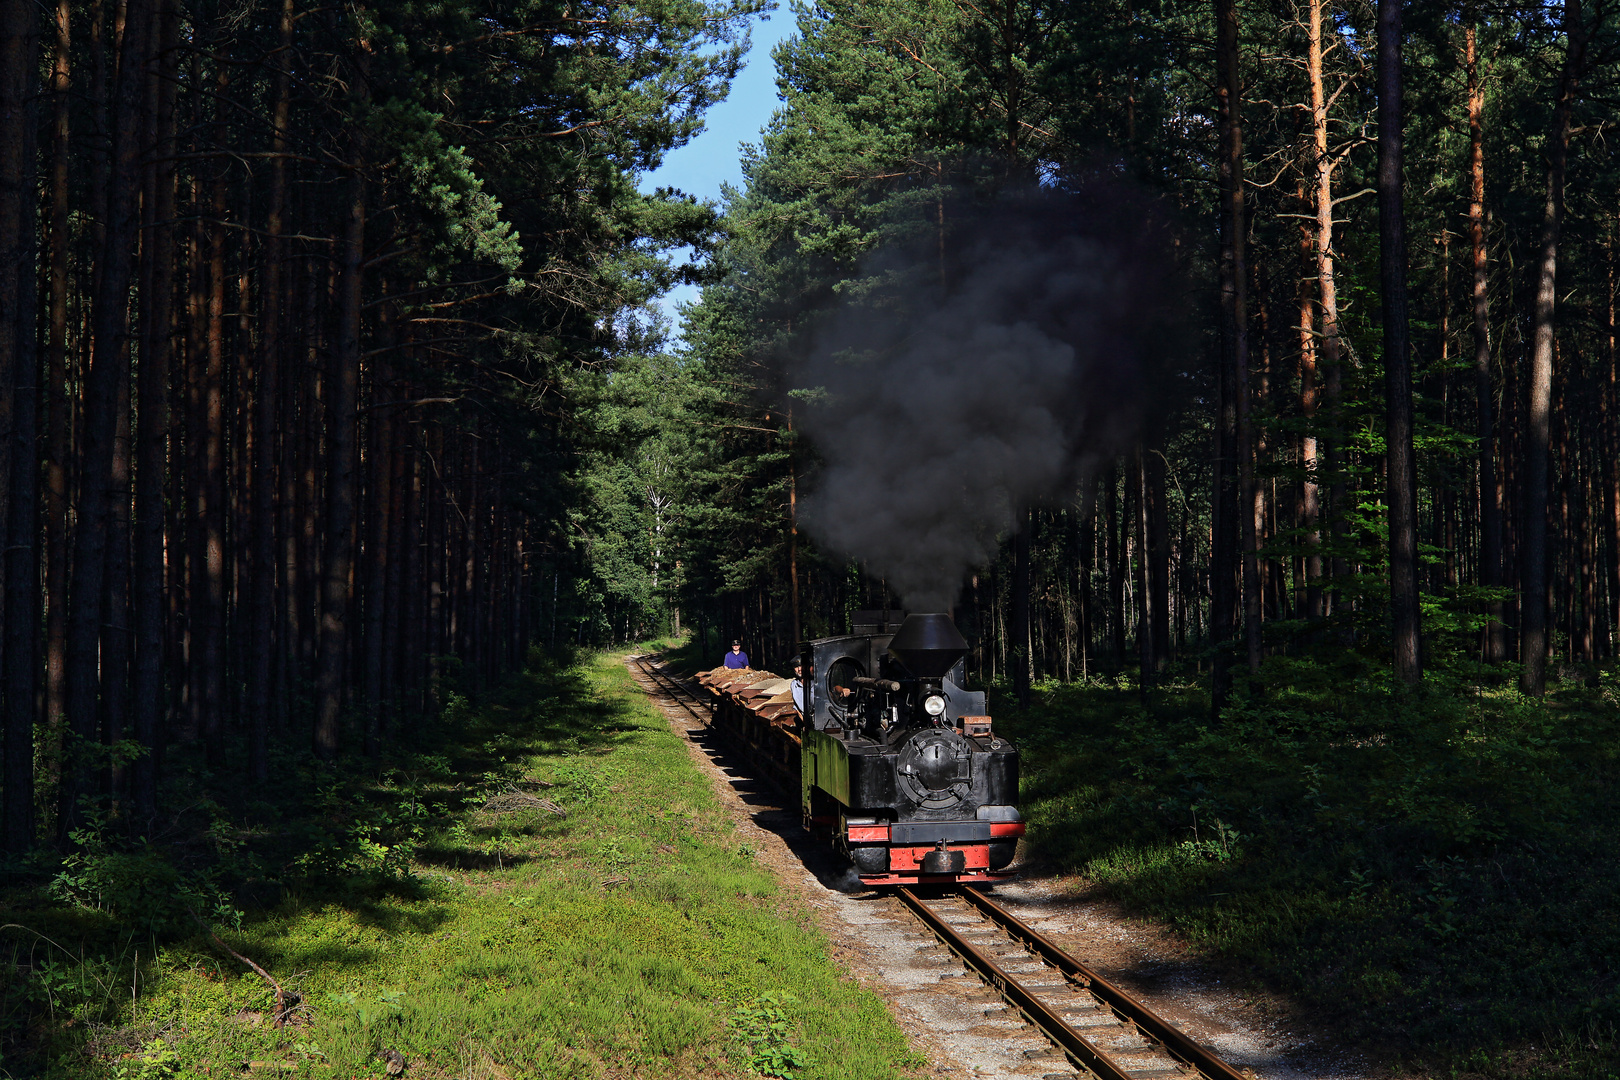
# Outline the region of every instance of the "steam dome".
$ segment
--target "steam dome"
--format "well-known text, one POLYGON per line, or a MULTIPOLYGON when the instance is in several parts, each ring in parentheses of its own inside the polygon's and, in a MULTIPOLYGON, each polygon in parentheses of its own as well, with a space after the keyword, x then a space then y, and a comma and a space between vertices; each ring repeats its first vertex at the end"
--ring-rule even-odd
POLYGON ((915 677, 921 679, 941 679, 968 651, 968 644, 947 613, 916 613, 907 616, 889 644, 889 654, 898 661, 915 677))

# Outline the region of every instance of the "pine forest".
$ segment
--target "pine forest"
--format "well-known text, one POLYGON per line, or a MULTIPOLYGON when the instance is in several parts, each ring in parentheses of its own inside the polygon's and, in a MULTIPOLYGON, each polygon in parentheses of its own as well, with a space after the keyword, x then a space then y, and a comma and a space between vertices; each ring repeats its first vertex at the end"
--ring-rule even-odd
MULTIPOLYGON (((203 991, 148 998, 209 957, 276 957, 283 981, 317 954, 271 943, 298 911, 433 888, 428 865, 503 871, 528 858, 504 824, 449 825, 522 787, 521 753, 557 753, 548 829, 630 783, 588 764, 622 723, 576 707, 589 657, 663 644, 703 668, 739 639, 758 666, 786 674, 800 641, 849 631, 856 610, 949 610, 969 641, 968 675, 1023 747, 1030 850, 1313 1010, 1399 1076, 1596 1076, 1620 1046, 1620 860, 1610 851, 1620 742, 1620 6, 1612 0, 1527 4, 1329 0, 597 0, 0 0, 0 907, 0 1036, 6 1076, 202 1077, 203 991), (643 181, 724 102, 744 60, 775 67, 777 106, 719 202, 643 181), (793 28, 768 57, 748 37, 765 13, 793 28), (1367 1035, 1380 1009, 1412 1016, 1407 1036, 1367 1035), (530 708, 532 746, 502 726, 530 708), (672 315, 660 299, 682 284, 698 291, 672 315), (1545 945, 1548 924, 1586 927, 1545 945)), ((421 1035, 418 1076, 792 1075, 701 1025, 667 1044, 721 1047, 696 1059, 643 1032, 462 1058, 421 1035)), ((337 980, 305 1001, 350 1025, 284 1067, 330 1077, 410 1038, 412 1001, 337 980)))

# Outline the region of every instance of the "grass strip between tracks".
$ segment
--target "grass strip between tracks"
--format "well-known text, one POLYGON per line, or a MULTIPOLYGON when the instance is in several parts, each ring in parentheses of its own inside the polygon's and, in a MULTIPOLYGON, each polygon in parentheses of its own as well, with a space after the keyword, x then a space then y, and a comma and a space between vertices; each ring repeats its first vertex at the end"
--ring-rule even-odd
POLYGON ((147 1080, 253 1074, 342 1078, 386 1075, 391 1051, 408 1064, 407 1077, 465 1078, 791 1075, 845 1080, 911 1075, 921 1064, 879 999, 840 974, 807 910, 759 864, 670 726, 634 685, 619 656, 601 656, 564 669, 532 669, 480 704, 452 703, 454 736, 433 754, 415 754, 367 780, 362 801, 384 816, 417 823, 388 833, 369 873, 351 859, 324 877, 307 876, 276 905, 219 932, 223 943, 262 966, 308 1005, 287 1028, 273 1028, 270 986, 202 934, 174 942, 135 933, 108 912, 55 905, 12 911, 5 945, 17 956, 8 983, 12 1073, 147 1080), (22 1021, 33 1025, 31 1037, 15 1038, 22 1021))

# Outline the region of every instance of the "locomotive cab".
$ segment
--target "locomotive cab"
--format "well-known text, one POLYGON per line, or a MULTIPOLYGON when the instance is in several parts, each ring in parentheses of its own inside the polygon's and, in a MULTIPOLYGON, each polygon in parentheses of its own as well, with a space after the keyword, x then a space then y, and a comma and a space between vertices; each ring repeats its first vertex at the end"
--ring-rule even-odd
POLYGON ((853 635, 816 640, 804 647, 807 704, 800 724, 801 801, 808 829, 828 835, 851 859, 862 879, 871 885, 1004 879, 1025 827, 1016 808, 1018 761, 1016 748, 995 734, 983 693, 962 689, 967 644, 947 614, 912 614, 891 622, 888 612, 858 614, 853 635))

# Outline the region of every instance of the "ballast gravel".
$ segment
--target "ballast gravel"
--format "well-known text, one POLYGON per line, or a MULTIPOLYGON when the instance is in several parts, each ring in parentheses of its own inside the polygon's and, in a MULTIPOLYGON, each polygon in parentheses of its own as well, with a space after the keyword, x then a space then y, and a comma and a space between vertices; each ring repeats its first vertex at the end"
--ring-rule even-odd
MULTIPOLYGON (((816 913, 837 961, 853 976, 885 1000, 916 1051, 928 1059, 926 1074, 944 1080, 1012 1078, 1069 1078, 1081 1075, 1051 1043, 963 965, 895 899, 863 887, 846 862, 802 831, 797 808, 772 787, 754 779, 720 739, 639 670, 631 657, 630 671, 685 741, 696 764, 710 779, 757 858, 816 913)), ((1076 883, 1026 870, 1017 880, 996 885, 992 895, 1024 921, 1256 1080, 1368 1080, 1383 1073, 1290 1018, 1287 1003, 1221 978, 1199 963, 1163 928, 1129 918, 1104 899, 1076 891, 1076 883)), ((1134 1059, 1131 1045, 1104 1046, 1125 1068, 1152 1066, 1152 1058, 1134 1059)), ((1084 1032, 1087 1016, 1069 1018, 1084 1032)))

